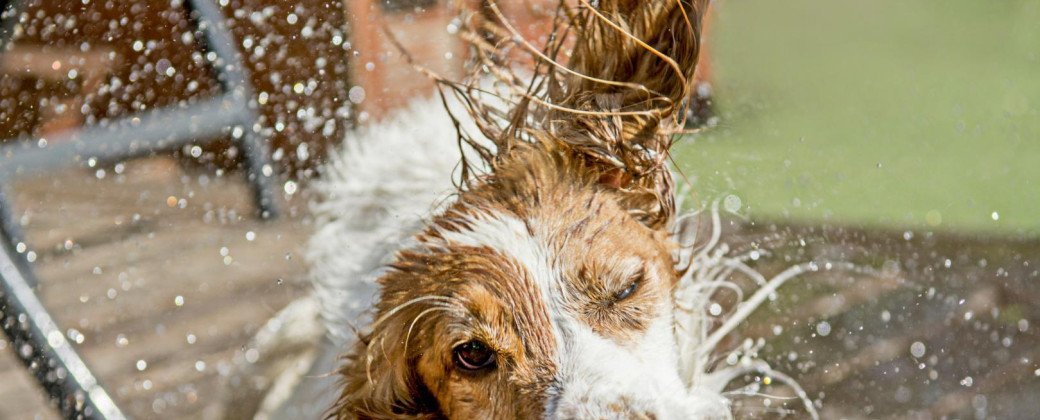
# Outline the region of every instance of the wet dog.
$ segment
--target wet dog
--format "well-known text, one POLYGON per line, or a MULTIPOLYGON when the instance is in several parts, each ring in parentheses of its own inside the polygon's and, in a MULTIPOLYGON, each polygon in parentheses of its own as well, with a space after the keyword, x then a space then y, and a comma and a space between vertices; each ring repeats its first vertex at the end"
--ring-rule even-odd
MULTIPOLYGON (((460 82, 440 80, 451 114, 416 136, 403 129, 365 135, 385 138, 347 152, 344 161, 334 162, 326 183, 327 199, 317 207, 323 225, 311 244, 317 263, 318 293, 326 296, 325 317, 342 326, 366 318, 342 365, 343 384, 330 416, 345 419, 434 418, 591 418, 676 419, 729 417, 729 403, 706 369, 712 341, 701 309, 710 288, 690 287, 691 254, 676 207, 676 194, 667 159, 672 136, 682 130, 681 103, 688 96, 698 54, 704 0, 562 2, 548 43, 540 49, 521 39, 492 1, 483 12, 464 16, 463 37, 472 44, 476 62, 471 78, 460 82), (451 165, 444 165, 446 147, 428 144, 424 138, 440 136, 450 130, 464 151, 453 196, 430 206, 450 177, 451 165), (532 68, 520 71, 512 58, 525 53, 532 68), (357 278, 352 277, 372 266, 382 267, 357 278), (369 311, 364 303, 371 297, 377 301, 369 311)), ((428 101, 397 121, 402 126, 427 124, 428 101)))

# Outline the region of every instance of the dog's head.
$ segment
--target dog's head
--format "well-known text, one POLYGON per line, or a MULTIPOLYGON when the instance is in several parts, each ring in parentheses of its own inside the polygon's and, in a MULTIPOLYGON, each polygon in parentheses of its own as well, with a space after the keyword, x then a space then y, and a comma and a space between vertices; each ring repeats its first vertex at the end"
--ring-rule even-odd
MULTIPOLYGON (((686 93, 696 59, 702 1, 599 1, 596 5, 580 0, 584 16, 558 15, 573 24, 575 39, 569 69, 540 75, 548 84, 542 99, 529 95, 510 111, 508 128, 494 128, 487 119, 481 129, 495 145, 483 154, 491 173, 470 179, 453 204, 430 220, 414 248, 402 251, 380 281, 381 288, 374 321, 344 366, 345 386, 335 413, 342 418, 695 418, 724 416, 725 405, 716 394, 689 393, 679 373, 672 292, 678 277, 670 230, 675 209, 671 178, 664 161, 670 141, 665 131, 686 93)), ((478 57, 484 50, 495 47, 477 44, 478 57)))
POLYGON ((643 225, 620 206, 616 190, 580 175, 580 167, 568 158, 533 146, 514 150, 516 164, 502 167, 493 180, 461 195, 458 201, 434 220, 420 237, 420 246, 402 253, 382 281, 382 293, 373 330, 346 370, 347 382, 340 408, 361 419, 409 416, 440 418, 688 418, 722 408, 711 396, 689 395, 679 377, 673 325, 672 289, 677 278, 672 257, 673 246, 666 233, 643 225))

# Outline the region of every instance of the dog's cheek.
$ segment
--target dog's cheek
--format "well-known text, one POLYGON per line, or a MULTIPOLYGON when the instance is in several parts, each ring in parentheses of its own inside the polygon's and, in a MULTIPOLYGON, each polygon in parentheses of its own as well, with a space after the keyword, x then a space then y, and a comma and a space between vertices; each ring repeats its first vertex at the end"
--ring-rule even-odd
POLYGON ((440 417, 447 419, 462 419, 489 418, 490 408, 487 387, 480 385, 485 381, 462 374, 453 368, 453 363, 450 357, 436 356, 428 352, 420 360, 417 366, 418 373, 426 387, 437 401, 437 405, 440 417))
POLYGON ((449 380, 449 394, 440 396, 450 408, 443 413, 446 418, 463 420, 472 419, 486 419, 503 418, 501 407, 494 406, 503 404, 501 393, 495 392, 494 384, 490 384, 485 381, 476 381, 465 378, 456 377, 449 380))

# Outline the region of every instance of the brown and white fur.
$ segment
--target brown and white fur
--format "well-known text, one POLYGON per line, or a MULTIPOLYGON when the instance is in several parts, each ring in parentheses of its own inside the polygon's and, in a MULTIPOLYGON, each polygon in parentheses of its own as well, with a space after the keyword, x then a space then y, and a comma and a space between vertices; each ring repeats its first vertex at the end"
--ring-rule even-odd
MULTIPOLYGON (((559 18, 570 37, 557 42, 573 50, 566 68, 557 62, 552 44, 535 61, 545 65, 529 79, 514 77, 501 52, 505 45, 523 46, 504 24, 470 23, 470 39, 500 95, 490 100, 480 83, 450 84, 449 109, 473 118, 457 127, 460 118, 432 118, 428 101, 364 135, 374 143, 348 146, 342 157, 330 164, 323 188, 327 198, 316 206, 320 226, 311 244, 315 281, 333 337, 343 345, 342 388, 330 416, 343 419, 602 419, 644 419, 730 418, 729 400, 722 394, 724 384, 744 368, 709 373, 711 352, 725 331, 710 333, 704 310, 719 277, 738 269, 741 261, 690 248, 690 219, 678 220, 671 174, 665 162, 672 131, 681 124, 675 117, 693 74, 705 1, 583 1, 562 5, 559 18), (460 186, 449 196, 443 195, 459 150, 437 142, 457 131, 465 150, 460 186), (347 324, 361 328, 355 340, 347 324), (402 127, 417 124, 422 132, 402 127)), ((785 279, 767 283, 772 291, 785 279)))

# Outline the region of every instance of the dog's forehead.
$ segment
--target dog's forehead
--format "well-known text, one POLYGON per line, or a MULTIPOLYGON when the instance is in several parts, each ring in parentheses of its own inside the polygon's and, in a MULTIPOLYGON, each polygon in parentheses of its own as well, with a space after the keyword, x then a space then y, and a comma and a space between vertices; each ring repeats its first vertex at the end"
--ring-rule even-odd
MULTIPOLYGON (((596 197, 575 197, 565 202, 527 209, 523 215, 501 207, 477 206, 463 202, 454 206, 434 221, 420 240, 430 252, 445 254, 447 260, 460 262, 482 260, 481 264, 454 264, 450 276, 462 280, 466 287, 443 285, 445 292, 463 296, 473 294, 476 288, 491 290, 491 295, 480 293, 482 304, 514 306, 518 311, 533 311, 545 314, 528 318, 540 319, 560 311, 566 301, 580 300, 589 276, 611 283, 608 288, 624 287, 636 276, 668 266, 667 246, 652 232, 629 217, 615 203, 596 197)), ((480 306, 468 310, 482 311, 480 306)))
POLYGON ((441 249, 450 248, 456 253, 479 252, 490 252, 522 270, 521 274, 543 281, 565 281, 570 274, 589 267, 628 267, 667 257, 666 241, 628 216, 623 210, 609 199, 592 195, 551 203, 543 203, 523 209, 522 213, 500 207, 460 203, 435 220, 421 240, 428 246, 441 249))

